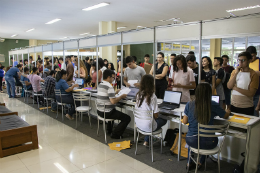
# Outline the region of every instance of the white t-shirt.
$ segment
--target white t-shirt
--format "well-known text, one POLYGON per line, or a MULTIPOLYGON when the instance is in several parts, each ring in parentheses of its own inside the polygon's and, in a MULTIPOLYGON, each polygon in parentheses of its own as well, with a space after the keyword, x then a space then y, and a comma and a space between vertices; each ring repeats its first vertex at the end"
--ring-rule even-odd
MULTIPOLYGON (((159 111, 158 109, 157 98, 155 94, 152 95, 154 96, 152 96, 150 105, 147 104, 146 99, 144 99, 142 104, 139 108, 138 105, 139 107, 139 101, 137 97, 136 101, 135 108, 140 109, 146 111, 152 111, 153 109, 154 113, 158 113, 159 111)), ((136 126, 141 130, 147 132, 151 132, 151 124, 152 122, 149 120, 144 120, 137 118, 135 118, 136 126)), ((153 124, 153 131, 156 130, 157 126, 157 124, 155 120, 154 119, 153 124)))
MULTIPOLYGON (((193 70, 189 68, 187 68, 187 72, 183 72, 183 70, 178 70, 178 72, 173 71, 172 78, 174 82, 174 84, 176 84, 180 83, 182 85, 189 85, 191 81, 192 82, 195 82, 194 73, 193 75, 193 70)), ((189 89, 179 88, 173 88, 172 91, 178 91, 182 92, 182 95, 181 102, 189 102, 190 100, 190 94, 189 89)))
POLYGON ((100 69, 102 73, 101 80, 102 83, 103 81, 103 73, 107 68, 104 66, 100 69))
POLYGON ((67 64, 63 63, 61 65, 61 70, 64 69, 62 70, 66 70, 66 65, 67 64))

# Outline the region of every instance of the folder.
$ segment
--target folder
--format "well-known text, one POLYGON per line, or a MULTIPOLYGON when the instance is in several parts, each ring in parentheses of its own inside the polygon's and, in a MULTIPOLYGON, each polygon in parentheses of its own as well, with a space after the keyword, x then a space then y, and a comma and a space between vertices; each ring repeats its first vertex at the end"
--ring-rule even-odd
POLYGON ((247 124, 247 123, 250 119, 250 118, 238 115, 234 115, 228 120, 231 122, 239 123, 243 124, 247 124))
POLYGON ((117 142, 110 143, 108 144, 111 150, 121 151, 121 150, 125 149, 130 148, 130 144, 131 146, 130 141, 129 139, 129 141, 117 142))

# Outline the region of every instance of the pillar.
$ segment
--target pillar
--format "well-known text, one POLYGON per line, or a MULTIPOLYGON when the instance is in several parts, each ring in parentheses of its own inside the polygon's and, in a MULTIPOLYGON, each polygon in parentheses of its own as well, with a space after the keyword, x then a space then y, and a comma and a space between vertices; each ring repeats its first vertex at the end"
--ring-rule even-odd
MULTIPOLYGON (((113 63, 116 68, 117 64, 117 46, 109 46, 107 47, 100 47, 99 50, 100 57, 103 59, 107 59, 108 61, 113 63)), ((112 31, 116 32, 117 30, 117 22, 113 21, 105 22, 106 21, 102 21, 100 22, 99 23, 99 35, 108 34, 108 33, 112 33, 112 31)))
POLYGON ((220 38, 218 39, 210 39, 210 57, 213 63, 215 57, 221 57, 221 53, 222 39, 220 38))
MULTIPOLYGON (((29 46, 37 46, 38 45, 37 40, 31 40, 30 38, 29 42, 29 46)), ((30 57, 31 55, 33 57, 33 61, 37 60, 37 53, 30 53, 30 57)), ((29 59, 28 60, 29 62, 29 59)))

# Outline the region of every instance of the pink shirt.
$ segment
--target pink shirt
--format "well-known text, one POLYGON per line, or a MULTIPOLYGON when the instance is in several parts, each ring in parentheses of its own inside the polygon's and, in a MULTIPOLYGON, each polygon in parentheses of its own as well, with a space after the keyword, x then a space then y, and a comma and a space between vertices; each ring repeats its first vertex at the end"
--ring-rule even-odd
MULTIPOLYGON (((193 70, 189 68, 187 68, 187 72, 183 72, 183 70, 178 70, 178 72, 173 71, 172 76, 172 78, 174 82, 174 84, 176 84, 180 83, 182 85, 189 85, 191 81, 192 82, 195 82, 194 73, 193 75, 193 70)), ((182 94, 181 102, 189 102, 190 100, 190 94, 189 89, 179 88, 174 88, 171 90, 175 91, 179 91, 183 93, 182 94)))
POLYGON ((35 74, 30 74, 29 76, 28 74, 28 79, 29 79, 32 85, 33 89, 34 92, 38 92, 41 91, 41 86, 40 81, 43 79, 41 77, 35 74))

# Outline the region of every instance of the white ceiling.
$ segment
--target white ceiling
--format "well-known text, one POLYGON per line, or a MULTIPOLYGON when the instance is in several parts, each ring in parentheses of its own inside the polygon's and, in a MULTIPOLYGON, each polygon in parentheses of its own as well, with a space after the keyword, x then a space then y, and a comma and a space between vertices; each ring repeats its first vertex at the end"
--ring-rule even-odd
MULTIPOLYGON (((75 38, 82 38, 79 34, 89 32, 94 35, 98 34, 98 26, 99 21, 114 21, 118 22, 118 27, 123 26, 127 26, 127 28, 119 31, 134 29, 139 25, 149 27, 153 26, 170 24, 172 22, 156 22, 154 21, 169 19, 174 17, 179 18, 184 22, 188 22, 211 19, 229 16, 231 15, 225 11, 227 10, 249 6, 260 5, 259 0, 181 0, 127 0, 109 0, 105 1, 97 0, 0 0, 0 37, 5 38, 11 38, 11 35, 18 34, 18 36, 13 39, 27 39, 50 40, 59 40, 64 37, 75 38), (109 2, 111 5, 90 11, 82 11, 83 8, 95 5, 102 2, 109 2), (47 26, 45 23, 56 18, 61 18, 62 20, 56 23, 47 26), (26 30, 31 28, 35 28, 35 30, 27 33, 26 30)), ((236 15, 240 15, 260 12, 260 8, 248 10, 233 13, 236 15)))

